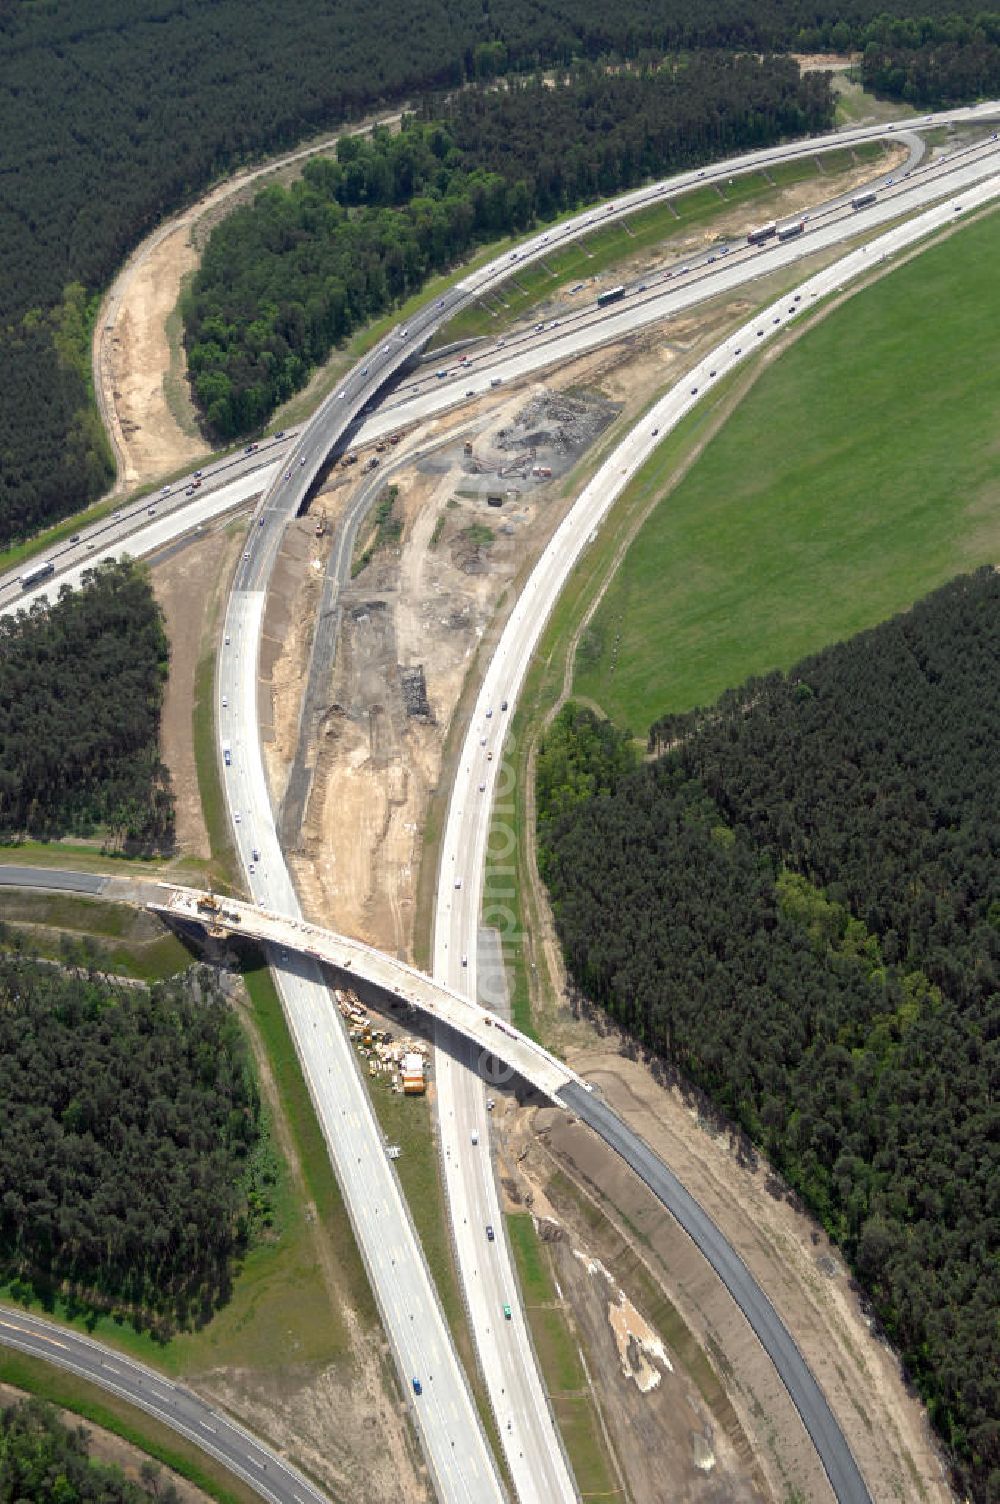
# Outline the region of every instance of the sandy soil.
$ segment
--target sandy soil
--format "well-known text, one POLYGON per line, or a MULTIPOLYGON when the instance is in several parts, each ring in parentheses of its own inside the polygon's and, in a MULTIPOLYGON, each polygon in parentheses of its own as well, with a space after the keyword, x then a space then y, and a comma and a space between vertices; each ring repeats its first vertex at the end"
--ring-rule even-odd
MULTIPOLYGON (((510 1101, 499 1104, 495 1115, 501 1140, 500 1177, 506 1203, 511 1209, 530 1208, 545 1249, 560 1305, 581 1348, 608 1439, 628 1495, 637 1504, 662 1504, 665 1474, 670 1477, 670 1499, 687 1504, 740 1504, 783 1495, 784 1489, 773 1493, 732 1403, 675 1306, 658 1289, 647 1258, 570 1181, 580 1175, 564 1152, 557 1162, 546 1117, 521 1110, 510 1101)), ((612 1156, 611 1175, 619 1173, 612 1156)))
POLYGON ((152 565, 151 576, 154 593, 162 609, 171 651, 170 668, 161 721, 161 757, 170 771, 175 798, 177 847, 181 853, 208 860, 211 855, 198 786, 193 739, 193 712, 196 669, 218 611, 241 546, 240 536, 228 535, 223 525, 217 524, 152 565))
MULTIPOLYGON (((141 1484, 141 1467, 151 1460, 145 1452, 113 1433, 84 1420, 77 1413, 56 1408, 65 1425, 74 1430, 81 1428, 87 1433, 89 1455, 98 1462, 118 1466, 129 1479, 141 1484)), ((204 1493, 180 1475, 157 1463, 162 1483, 169 1481, 175 1488, 182 1504, 210 1504, 210 1496, 204 1493)), ((0 1383, 0 1402, 5 1408, 27 1397, 24 1392, 6 1384, 0 1383)))
MULTIPOLYGON (((307 906, 344 929, 400 955, 410 955, 423 819, 430 792, 436 784, 444 734, 478 645, 499 599, 548 525, 549 501, 517 500, 515 524, 507 514, 487 520, 485 498, 457 496, 463 478, 452 457, 426 464, 418 457, 447 433, 447 423, 437 423, 412 438, 388 477, 398 488, 397 513, 404 523, 401 548, 381 551, 344 593, 342 624, 312 789, 293 870, 307 906), (408 714, 403 677, 423 669, 428 713, 408 714), (495 528, 493 544, 478 554, 463 542, 462 532, 475 523, 495 528), (446 522, 433 550, 429 542, 441 516, 446 522)), ((297 736, 301 679, 307 656, 313 590, 301 582, 291 609, 286 643, 273 669, 275 742, 269 753, 272 784, 279 787, 297 736)))
MULTIPOLYGON (((190 237, 190 224, 185 220, 163 232, 132 269, 116 318, 105 322, 99 369, 104 398, 103 409, 120 462, 118 488, 129 489, 174 471, 204 454, 208 446, 199 435, 184 379, 174 379, 178 417, 167 399, 165 383, 171 376, 172 354, 165 324, 175 309, 182 281, 194 270, 198 259, 190 237)), ((176 377, 181 377, 180 360, 175 357, 176 377)))
POLYGON ((793 60, 797 62, 802 73, 821 71, 843 72, 861 62, 861 53, 843 55, 830 53, 822 54, 791 54, 793 60))
MULTIPOLYGON (((499 512, 486 506, 486 493, 499 482, 474 476, 461 445, 467 437, 488 469, 504 459, 497 438, 530 399, 555 389, 600 393, 631 415, 748 304, 738 300, 701 309, 574 362, 546 384, 488 399, 412 432, 381 473, 399 487, 402 545, 381 551, 345 593, 342 626, 300 849, 291 862, 306 912, 399 954, 411 954, 417 878, 428 802, 441 776, 447 726, 476 662, 478 649, 515 597, 518 580, 570 501, 558 483, 515 478, 499 512), (423 667, 428 715, 408 714, 402 676, 423 667), (494 529, 493 545, 476 552, 461 535, 473 523, 494 529)), ((534 1140, 522 1171, 530 1194, 567 1236, 552 1238, 554 1268, 590 1363, 613 1453, 635 1500, 662 1499, 663 1467, 669 1466, 683 1500, 783 1498, 794 1485, 810 1500, 829 1496, 817 1460, 781 1386, 735 1307, 670 1219, 633 1200, 637 1190, 613 1158, 599 1165, 587 1156, 600 1150, 553 1113, 530 1124, 534 1140), (642 1233, 642 1245, 600 1219, 598 1227, 550 1190, 556 1163, 570 1180, 610 1186, 613 1203, 642 1233), (665 1288, 675 1311, 668 1336, 651 1323, 665 1288), (698 1347, 713 1355, 715 1380, 698 1347)), ((884 1498, 946 1498, 931 1487, 917 1494, 907 1455, 919 1474, 931 1471, 921 1412, 904 1395, 890 1357, 874 1346, 839 1274, 818 1273, 810 1223, 751 1180, 732 1193, 738 1165, 688 1114, 643 1095, 663 1088, 562 1011, 557 1028, 589 1072, 653 1140, 660 1123, 671 1123, 667 1152, 695 1193, 707 1201, 775 1298, 853 1426, 864 1431, 867 1413, 892 1440, 874 1461, 884 1498)), ((271 689, 266 760, 273 793, 280 798, 295 745, 315 608, 327 547, 307 519, 289 530, 270 601, 261 670, 271 689)), ((273 1397, 246 1375, 213 1378, 222 1397, 235 1385, 241 1412, 281 1431, 294 1420, 297 1444, 333 1456, 318 1419, 337 1398, 337 1376, 289 1375, 287 1393, 273 1397)), ((710 239, 746 228, 746 211, 734 211, 728 222, 689 234, 665 256, 635 256, 629 274, 683 257, 710 239)), ((862 171, 787 190, 778 213, 803 208, 868 176, 862 171)), ((320 502, 329 519, 345 503, 356 474, 339 472, 320 502)), ((864 1466, 880 1444, 867 1434, 858 1445, 864 1466)), ((517 1116, 510 1121, 515 1143, 523 1129, 517 1116)), ((335 1468, 351 1467, 346 1452, 335 1468)))
MULTIPOLYGON (((98 403, 118 461, 117 490, 128 489, 173 473, 207 452, 208 446, 198 431, 195 411, 189 399, 182 347, 172 351, 167 325, 176 308, 184 282, 196 268, 210 228, 240 203, 247 202, 268 180, 286 183, 296 176, 307 157, 331 150, 340 136, 331 136, 225 180, 183 213, 167 221, 142 242, 119 273, 104 300, 94 328, 93 369, 98 403), (167 400, 168 382, 173 400, 167 400)), ((349 135, 369 130, 372 122, 349 128, 349 135)), ((378 118, 391 126, 401 118, 395 113, 378 118)))

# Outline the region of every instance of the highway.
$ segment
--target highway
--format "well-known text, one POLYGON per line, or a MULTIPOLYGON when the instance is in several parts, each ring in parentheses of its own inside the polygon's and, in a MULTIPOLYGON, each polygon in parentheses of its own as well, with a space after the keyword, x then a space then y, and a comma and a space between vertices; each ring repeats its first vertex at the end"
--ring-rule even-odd
MULTIPOLYGON (((819 301, 874 266, 953 221, 955 213, 992 203, 1000 196, 1000 174, 894 228, 821 271, 728 336, 654 406, 599 468, 554 534, 516 602, 486 672, 464 741, 441 848, 433 963, 434 977, 452 989, 476 996, 476 937, 482 911, 485 861, 493 806, 501 777, 500 796, 507 797, 511 771, 504 758, 505 730, 530 662, 553 607, 574 566, 617 499, 664 437, 690 412, 708 388, 819 301)), ((870 1497, 843 1434, 790 1337, 748 1272, 704 1213, 692 1219, 690 1198, 678 1199, 672 1176, 644 1174, 649 1186, 692 1235, 750 1320, 802 1417, 840 1504, 869 1504, 870 1497)), ((633 1165, 649 1166, 651 1151, 616 1118, 612 1134, 606 1109, 599 1117, 593 1107, 586 1119, 633 1165)), ((560 1095, 576 1111, 590 1100, 576 1086, 560 1095)), ((479 1113, 482 1092, 469 1089, 464 1111, 479 1113)))
MULTIPOLYGON (((399 1377, 440 1500, 484 1504, 503 1499, 503 1490, 459 1360, 352 1047, 316 960, 307 954, 288 966, 290 952, 279 943, 268 946, 268 955, 316 1112, 379 1308, 399 1377)), ((236 842, 255 901, 299 924, 303 918, 278 840, 257 734, 257 662, 264 603, 263 589, 236 589, 230 597, 217 676, 219 733, 232 749, 222 771, 236 842)), ((252 555, 240 573, 253 580, 252 555)))
MULTIPOLYGON (((725 293, 854 236, 870 233, 900 214, 910 212, 995 170, 997 144, 990 140, 952 149, 944 159, 898 169, 890 186, 878 183, 878 201, 857 214, 844 196, 809 212, 805 234, 794 241, 751 247, 741 242, 691 258, 684 266, 628 290, 626 301, 601 310, 589 305, 544 328, 510 334, 500 345, 470 350, 466 364, 448 363, 449 378, 440 382, 425 369, 402 383, 369 417, 361 416, 351 436, 357 445, 373 441, 407 424, 431 417, 490 390, 494 378, 503 384, 555 365, 691 306, 725 293)), ((188 495, 197 473, 172 483, 168 493, 132 501, 98 524, 81 524, 77 542, 68 539, 30 562, 51 559, 56 572, 36 588, 24 590, 19 583, 23 565, 0 577, 0 614, 55 595, 64 582, 73 587, 97 558, 146 555, 274 485, 293 489, 301 504, 321 463, 313 466, 314 444, 300 448, 288 482, 277 466, 291 455, 295 434, 260 441, 256 453, 231 455, 206 465, 200 488, 188 495)), ((884 135, 890 127, 871 127, 764 151, 652 185, 616 202, 611 213, 595 210, 566 222, 464 280, 399 335, 388 335, 360 368, 311 420, 307 432, 323 431, 325 456, 350 419, 394 372, 416 356, 435 328, 468 302, 501 283, 524 263, 541 259, 556 246, 662 197, 742 171, 884 135)), ((921 131, 970 112, 957 111, 898 126, 898 140, 907 144, 921 131)), ((1000 106, 980 106, 976 118, 989 122, 1000 106)))
MULTIPOLYGON (((256 513, 226 620, 226 640, 219 659, 220 734, 232 746, 225 781, 235 832, 255 900, 271 910, 297 917, 298 907, 276 837, 256 731, 257 659, 264 595, 286 523, 300 505, 333 446, 342 438, 356 414, 376 397, 384 381, 416 354, 435 327, 471 298, 503 280, 513 265, 542 258, 552 245, 653 200, 660 193, 679 190, 751 166, 826 149, 884 134, 886 126, 760 153, 698 173, 688 173, 619 200, 608 209, 577 217, 471 276, 380 345, 325 403, 290 453, 285 454, 275 482, 256 513)), ((350 1050, 316 970, 315 976, 280 971, 279 980, 306 1072, 373 1281, 404 1383, 415 1362, 433 1362, 439 1376, 433 1404, 423 1405, 428 1389, 413 1405, 438 1491, 446 1498, 490 1498, 499 1486, 427 1275, 350 1050), (390 1248, 408 1251, 407 1280, 400 1279, 395 1260, 383 1257, 390 1248)), ((554 1498, 565 1495, 559 1479, 568 1473, 544 1411, 529 1400, 537 1381, 520 1314, 499 1332, 493 1293, 507 1285, 506 1244, 501 1240, 497 1262, 479 1283, 486 1293, 481 1301, 470 1296, 480 1354, 519 1494, 522 1476, 554 1498), (506 1429, 503 1401, 514 1393, 525 1425, 523 1436, 506 1429), (521 1371, 517 1390, 495 1387, 508 1362, 521 1371)), ((480 797, 471 791, 482 773, 478 741, 486 734, 491 752, 498 741, 500 718, 485 715, 490 706, 481 696, 463 759, 463 785, 452 800, 445 854, 463 862, 462 898, 454 900, 448 869, 444 867, 439 892, 450 899, 435 940, 435 975, 445 975, 456 991, 475 988, 475 954, 471 916, 478 922, 483 852, 498 758, 487 766, 486 790, 480 797), (452 839, 465 821, 478 845, 452 839)), ((582 328, 546 342, 543 361, 534 353, 501 354, 504 371, 512 376, 561 359, 622 332, 683 302, 725 291, 782 264, 769 246, 761 258, 735 258, 696 278, 666 295, 656 313, 651 299, 617 310, 595 331, 582 328)), ((463 1271, 474 1282, 479 1280, 480 1258, 463 1232, 494 1205, 496 1192, 486 1154, 472 1154, 471 1137, 463 1141, 460 1117, 480 1111, 472 1094, 442 1125, 449 1199, 463 1271), (453 1157, 460 1173, 451 1175, 446 1164, 453 1157)), ((557 559, 550 544, 527 586, 539 631, 572 562, 620 488, 607 488, 604 506, 581 506, 591 489, 585 491, 571 514, 579 533, 562 539, 563 554, 557 559)), ((713 355, 717 366, 700 368, 657 406, 663 433, 684 414, 719 371, 731 366, 773 330, 747 325, 746 351, 730 342, 713 355)), ((487 674, 489 691, 509 682, 511 705, 537 636, 505 637, 487 674)), ((414 418, 455 402, 464 371, 447 391, 423 393, 409 405, 414 418)), ((615 454, 626 480, 650 449, 635 430, 615 454)), ((830 242, 874 228, 875 223, 847 218, 830 242)), ((792 302, 772 315, 778 328, 798 311, 792 302)), ((976 111, 957 111, 936 120, 980 118, 976 111)), ((400 424, 399 408, 381 418, 388 428, 400 424)), ((917 198, 896 202, 889 212, 899 215, 917 198)), ((857 275, 848 256, 837 276, 857 275)), ((871 247, 872 258, 899 248, 904 239, 881 252, 871 247)), ((510 621, 523 620, 523 596, 510 621)), ((866 1493, 843 1493, 843 1498, 867 1498, 866 1493)), ((943 188, 927 184, 925 191, 939 194, 943 188)), ((516 1293, 512 1285, 507 1296, 514 1305, 516 1293)), ((788 259, 803 251, 792 245, 788 259)), ((832 1479, 837 1472, 823 1457, 832 1479)), ((970 190, 967 208, 976 200, 970 190)))
POLYGON ((196 1394, 144 1365, 70 1329, 15 1307, 0 1306, 0 1343, 59 1366, 134 1404, 219 1460, 271 1504, 328 1504, 325 1495, 286 1461, 221 1412, 208 1406, 196 1394))

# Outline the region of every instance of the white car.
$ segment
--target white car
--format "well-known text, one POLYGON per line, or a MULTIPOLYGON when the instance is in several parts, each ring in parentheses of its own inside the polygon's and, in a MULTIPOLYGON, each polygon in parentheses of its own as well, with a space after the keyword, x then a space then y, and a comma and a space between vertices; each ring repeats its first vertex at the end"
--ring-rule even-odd
POLYGON ((234 813, 234 823, 241 823, 241 815, 238 811, 234 813))
POLYGON ((224 695, 221 700, 222 708, 224 709, 228 708, 228 697, 224 695))

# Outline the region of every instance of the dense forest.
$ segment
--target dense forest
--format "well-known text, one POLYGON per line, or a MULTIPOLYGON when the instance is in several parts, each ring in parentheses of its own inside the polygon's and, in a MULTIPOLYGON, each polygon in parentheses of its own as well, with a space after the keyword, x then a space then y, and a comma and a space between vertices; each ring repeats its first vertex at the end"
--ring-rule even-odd
POLYGON ((1000 1344, 995 1317, 1000 1305, 1000 1140, 995 1095, 1000 1059, 1000 759, 1000 576, 986 570, 955 582, 890 623, 805 661, 789 672, 751 681, 707 710, 666 718, 650 734, 651 764, 632 766, 627 737, 574 706, 564 710, 547 735, 539 757, 539 857, 575 986, 712 1097, 766 1152, 842 1247, 948 1445, 960 1487, 982 1504, 1000 1502, 1000 1344))
POLYGON ((0 1408, 0 1504, 153 1504, 177 1504, 179 1493, 171 1480, 162 1480, 159 1467, 150 1458, 142 1463, 139 1482, 130 1481, 118 1466, 92 1460, 89 1454, 90 1434, 85 1427, 69 1427, 52 1407, 32 1397, 0 1408))
POLYGON ((596 0, 432 0, 373 0, 361 8, 346 0, 284 0, 279 19, 269 0, 64 0, 34 6, 0 1, 0 100, 5 152, 0 213, 0 363, 6 380, 0 414, 0 546, 78 509, 106 485, 111 461, 93 406, 86 360, 69 359, 60 332, 80 290, 91 327, 97 297, 131 248, 164 212, 190 199, 213 178, 258 155, 290 146, 312 133, 431 91, 581 59, 658 61, 667 53, 703 48, 742 51, 893 48, 891 66, 879 65, 878 86, 906 97, 931 73, 937 98, 984 87, 968 52, 996 46, 997 18, 973 0, 923 0, 915 35, 908 0, 819 0, 670 0, 623 0, 611 10, 596 0))
POLYGON ((79 591, 64 590, 51 608, 39 602, 28 611, 0 618, 0 841, 100 832, 110 844, 133 850, 165 849, 172 844, 174 813, 168 773, 159 760, 159 723, 169 652, 161 616, 144 570, 134 564, 108 562, 88 572, 79 591))
POLYGON ((497 92, 456 97, 443 120, 410 120, 399 135, 380 129, 371 140, 341 140, 335 159, 314 158, 290 190, 271 186, 215 228, 183 308, 192 391, 212 433, 225 440, 254 428, 303 383, 338 340, 420 287, 429 274, 454 264, 471 246, 588 200, 633 186, 655 174, 831 125, 834 105, 827 74, 801 75, 794 61, 711 54, 672 69, 616 74, 588 67, 574 70, 558 84, 529 80, 497 92))
POLYGON ((251 1234, 257 1144, 261 1134, 258 1093, 239 1024, 219 992, 213 973, 203 967, 148 990, 20 957, 0 955, 0 1253, 4 1279, 44 1295, 60 1287, 71 1299, 97 1309, 126 1309, 134 1322, 161 1335, 204 1319, 229 1296, 233 1264, 251 1234))

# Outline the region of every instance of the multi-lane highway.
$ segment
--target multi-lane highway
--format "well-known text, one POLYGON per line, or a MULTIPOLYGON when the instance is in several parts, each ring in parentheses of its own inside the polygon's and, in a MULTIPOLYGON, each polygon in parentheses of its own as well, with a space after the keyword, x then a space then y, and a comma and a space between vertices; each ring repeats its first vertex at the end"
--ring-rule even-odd
POLYGON ((218 1459, 271 1504, 327 1504, 324 1494, 286 1461, 222 1413, 208 1406, 193 1392, 149 1368, 64 1326, 59 1326, 27 1311, 0 1306, 0 1343, 55 1364, 131 1402, 218 1459))
MULTIPOLYGON (((765 164, 883 135, 884 126, 755 154, 631 194, 602 211, 576 217, 475 273, 381 344, 326 402, 284 461, 254 520, 231 600, 220 664, 220 734, 229 744, 225 787, 253 898, 269 908, 297 917, 299 912, 277 840, 256 732, 257 660, 264 594, 285 526, 351 420, 452 312, 502 281, 513 267, 542 258, 556 245, 668 193, 765 164)), ((432 1405, 415 1395, 415 1412, 436 1484, 443 1497, 487 1499, 500 1489, 396 1184, 385 1158, 366 1093, 320 979, 297 969, 279 976, 293 1029, 405 1383, 414 1362, 433 1364, 438 1378, 432 1405), (408 1276, 401 1277, 395 1254, 406 1251, 408 1276), (427 1337, 414 1345, 414 1327, 427 1337)), ((450 903, 435 934, 435 973, 447 976, 456 991, 473 988, 483 852, 498 758, 480 768, 480 739, 500 750, 499 716, 486 714, 503 696, 512 705, 537 634, 525 630, 522 607, 535 613, 539 632, 573 560, 621 487, 616 474, 598 502, 589 486, 573 509, 569 535, 555 538, 532 575, 489 671, 462 759, 463 777, 451 804, 439 893, 450 903), (446 862, 460 859, 464 875, 455 889, 446 862)), ((471 1120, 486 1124, 473 1087, 442 1123, 450 1206, 467 1292, 471 1281, 490 1294, 470 1301, 479 1352, 518 1491, 545 1477, 546 1497, 560 1497, 573 1486, 545 1411, 513 1289, 507 1292, 517 1319, 498 1322, 494 1296, 511 1278, 504 1242, 489 1267, 464 1232, 495 1206, 495 1188, 481 1135, 477 1146, 461 1138, 471 1120), (517 1395, 518 1433, 502 1402, 517 1395), (502 1380, 509 1371, 519 1376, 512 1390, 502 1380)), ((694 266, 666 292, 637 294, 596 327, 592 318, 545 341, 542 361, 536 347, 497 354, 506 377, 561 359, 680 306, 764 274, 806 250, 806 236, 799 244, 731 255, 712 267, 694 266)), ((789 299, 786 307, 752 324, 660 403, 652 424, 665 434, 714 379, 808 303, 789 299)), ((868 1497, 835 1424, 831 1456, 820 1427, 809 1427, 839 1496, 851 1500, 868 1497)), ((989 200, 992 191, 966 189, 997 167, 985 147, 978 162, 966 157, 952 172, 967 207, 989 200)), ((810 250, 874 229, 880 220, 850 213, 809 232, 810 250)), ((876 208, 883 220, 949 190, 946 183, 912 176, 899 200, 876 208)), ((464 370, 450 386, 444 381, 413 397, 404 410, 417 417, 451 404, 468 377, 464 370)), ((616 453, 623 484, 650 451, 652 429, 631 434, 616 453)), ((926 235, 953 210, 949 206, 930 215, 917 233, 926 235)), ((936 119, 983 120, 987 111, 963 110, 936 119)), ((909 243, 896 232, 872 258, 909 243)), ((834 271, 841 280, 858 272, 850 257, 834 271)), ((387 427, 400 423, 400 408, 379 420, 387 427)), ((820 287, 809 284, 808 299, 822 295, 820 287)))
MULTIPOLYGON (((993 171, 998 143, 990 140, 952 148, 946 155, 917 166, 915 159, 878 183, 877 202, 855 212, 846 196, 809 211, 802 238, 752 248, 741 242, 704 253, 627 291, 627 301, 602 310, 590 305, 540 329, 511 334, 501 345, 471 351, 465 364, 453 364, 445 381, 423 373, 405 381, 352 431, 357 444, 382 437, 394 428, 437 414, 489 390, 492 379, 505 383, 569 359, 666 316, 733 289, 854 236, 868 234, 900 214, 910 212, 993 171)), ((284 479, 275 462, 288 459, 294 434, 262 441, 253 455, 239 454, 206 465, 202 487, 192 492, 197 473, 171 484, 169 493, 130 503, 30 562, 52 559, 54 575, 28 591, 19 584, 24 565, 0 578, 0 614, 56 593, 63 582, 75 586, 84 570, 109 554, 143 556, 284 479)), ((542 259, 559 246, 627 213, 702 182, 726 181, 733 174, 885 135, 890 127, 870 127, 753 154, 637 190, 607 209, 575 217, 464 280, 399 334, 385 339, 309 424, 309 432, 324 434, 324 454, 358 406, 366 383, 369 395, 420 351, 432 331, 463 305, 497 286, 526 262, 542 259)), ((899 127, 897 140, 909 144, 919 131, 962 118, 988 124, 1000 109, 985 104, 974 111, 949 112, 899 127)), ((316 471, 300 449, 294 473, 282 488, 293 488, 301 502, 316 471)))
MULTIPOLYGON (((894 228, 869 245, 853 251, 756 316, 704 357, 682 382, 665 395, 617 447, 586 486, 549 543, 517 601, 489 665, 465 736, 442 844, 433 974, 454 990, 476 995, 476 936, 481 914, 486 851, 497 779, 511 776, 503 758, 506 727, 536 645, 567 577, 615 501, 662 440, 717 381, 821 299, 872 267, 953 221, 955 213, 992 203, 1000 196, 1000 174, 963 192, 962 200, 945 202, 894 228)), ((643 1174, 647 1182, 693 1236, 741 1306, 775 1364, 815 1444, 838 1501, 866 1504, 869 1494, 844 1437, 787 1332, 732 1250, 700 1211, 695 1220, 661 1175, 643 1174), (754 1286, 749 1298, 743 1281, 754 1286)), ((648 1149, 617 1122, 613 1137, 604 1131, 595 1108, 583 1113, 591 1100, 576 1087, 561 1095, 637 1168, 647 1165, 648 1149)), ((469 1089, 470 1111, 481 1114, 480 1093, 469 1089)))
MULTIPOLYGON (((487 1504, 503 1497, 502 1487, 420 1245, 339 1012, 335 1009, 317 961, 307 954, 288 966, 290 951, 275 943, 267 948, 291 1032, 367 1270, 439 1499, 487 1504)), ((224 783, 238 848, 255 901, 300 923, 301 911, 279 844, 257 734, 257 662, 265 595, 254 587, 254 557, 250 550, 239 575, 250 583, 233 591, 226 616, 217 679, 219 729, 224 748, 224 783)))

